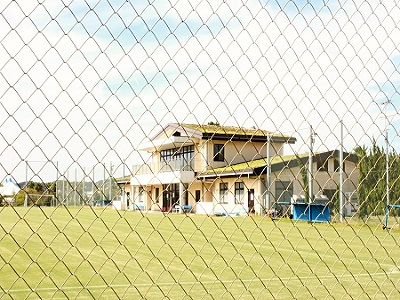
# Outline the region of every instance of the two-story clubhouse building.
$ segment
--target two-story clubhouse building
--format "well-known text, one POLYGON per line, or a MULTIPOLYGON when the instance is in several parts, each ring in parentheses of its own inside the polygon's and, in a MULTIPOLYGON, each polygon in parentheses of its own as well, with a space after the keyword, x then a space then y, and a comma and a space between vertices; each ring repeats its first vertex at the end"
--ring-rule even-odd
MULTIPOLYGON (((304 195, 305 185, 300 169, 307 168, 308 155, 284 155, 284 144, 293 144, 297 140, 293 137, 258 129, 215 125, 199 125, 170 123, 138 149, 151 153, 151 163, 133 166, 131 178, 124 182, 125 192, 118 206, 122 209, 134 209, 170 212, 188 211, 206 214, 264 212, 276 202, 288 202, 293 194, 304 195)), ((338 188, 338 150, 314 155, 315 173, 314 194, 333 196, 338 188)), ((343 192, 353 193, 357 186, 356 161, 354 155, 345 154, 346 173, 343 192)))

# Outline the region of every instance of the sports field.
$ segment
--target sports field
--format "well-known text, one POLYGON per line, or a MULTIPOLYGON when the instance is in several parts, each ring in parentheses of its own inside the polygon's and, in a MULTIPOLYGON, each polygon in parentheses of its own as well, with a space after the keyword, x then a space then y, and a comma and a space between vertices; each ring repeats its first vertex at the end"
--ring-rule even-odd
POLYGON ((400 299, 400 230, 383 230, 379 224, 372 226, 333 224, 312 224, 302 221, 296 222, 287 219, 275 220, 259 217, 212 217, 195 215, 163 214, 115 211, 109 208, 17 208, 5 207, 0 209, 0 299, 63 299, 67 298, 98 299, 293 299, 400 299))

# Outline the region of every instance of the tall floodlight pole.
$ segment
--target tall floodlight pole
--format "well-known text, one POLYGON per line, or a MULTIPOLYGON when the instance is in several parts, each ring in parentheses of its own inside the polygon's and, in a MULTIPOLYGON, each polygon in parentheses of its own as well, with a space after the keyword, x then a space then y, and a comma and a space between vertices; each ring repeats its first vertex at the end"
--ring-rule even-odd
POLYGON ((65 172, 62 177, 63 178, 62 183, 62 205, 65 205, 65 172))
POLYGON ((25 194, 24 203, 24 207, 27 207, 28 205, 28 161, 24 161, 26 162, 26 171, 25 178, 26 176, 25 185, 25 194))
POLYGON ((385 227, 386 229, 388 225, 389 209, 390 201, 389 192, 389 148, 388 133, 388 129, 386 129, 385 137, 386 147, 385 151, 386 153, 386 200, 385 219, 385 227))
POLYGON ((106 166, 104 162, 103 167, 103 179, 102 194, 103 194, 102 196, 103 202, 105 199, 105 192, 106 176, 106 166))
POLYGON ((344 207, 343 188, 343 182, 344 172, 343 168, 344 164, 343 151, 343 138, 344 140, 343 133, 343 122, 341 119, 340 124, 340 150, 339 165, 340 163, 339 176, 339 214, 340 222, 343 222, 344 213, 344 207))
POLYGON ((267 187, 266 196, 266 202, 263 209, 265 210, 266 208, 270 209, 271 207, 270 191, 271 179, 271 156, 270 152, 271 140, 271 135, 269 132, 267 135, 267 165, 266 184, 266 189, 267 187))
POLYGON ((112 198, 112 181, 113 165, 111 161, 110 164, 110 169, 109 184, 109 199, 111 202, 112 198))
POLYGON ((84 202, 81 204, 85 205, 86 199, 85 195, 85 191, 86 175, 86 170, 84 166, 83 168, 83 173, 82 188, 82 195, 81 200, 82 198, 81 202, 84 202))
POLYGON ((313 129, 311 125, 310 126, 310 133, 309 158, 309 163, 308 168, 309 166, 308 179, 308 186, 309 192, 308 191, 309 200, 308 198, 309 203, 312 203, 313 201, 313 152, 314 138, 315 134, 313 129))
POLYGON ((58 186, 59 174, 60 176, 59 172, 59 168, 58 161, 56 161, 56 172, 55 189, 55 194, 57 206, 59 205, 59 197, 58 186))
POLYGON ((389 209, 390 202, 389 177, 389 152, 388 125, 388 117, 386 112, 387 108, 387 106, 390 102, 390 100, 386 100, 388 101, 383 102, 385 115, 385 152, 386 162, 385 166, 386 184, 386 198, 385 219, 385 223, 383 227, 386 228, 388 227, 389 209))
POLYGON ((69 206, 70 190, 69 172, 69 168, 67 171, 66 186, 66 198, 67 196, 66 201, 67 205, 65 206, 69 206))
MULTIPOLYGON (((95 177, 95 165, 93 165, 92 175, 91 184, 91 196, 92 194, 91 202, 92 206, 94 203, 94 198, 95 200, 94 193, 95 177)), ((96 191, 97 193, 97 190, 96 191)))
POLYGON ((74 198, 73 196, 74 202, 74 206, 77 206, 77 194, 78 190, 77 192, 78 187, 77 178, 77 170, 75 167, 75 175, 74 190, 74 198))

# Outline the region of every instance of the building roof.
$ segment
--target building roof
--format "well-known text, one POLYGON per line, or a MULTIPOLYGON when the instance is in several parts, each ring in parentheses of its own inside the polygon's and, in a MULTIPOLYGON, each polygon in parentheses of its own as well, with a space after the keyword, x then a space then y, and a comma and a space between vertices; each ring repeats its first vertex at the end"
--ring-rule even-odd
POLYGON ((205 125, 181 123, 169 123, 150 139, 140 145, 139 150, 144 151, 152 152, 156 150, 160 151, 161 150, 176 147, 186 146, 195 144, 201 140, 237 141, 246 141, 267 143, 268 141, 272 143, 288 143, 293 144, 297 141, 294 137, 255 128, 248 128, 229 126, 225 126, 209 124, 205 125))
MULTIPOLYGON (((244 175, 260 175, 266 173, 268 163, 266 158, 262 158, 260 159, 254 160, 237 164, 207 170, 198 174, 198 176, 202 178, 225 177, 244 175)), ((292 168, 297 167, 300 163, 304 165, 307 164, 309 153, 304 153, 300 154, 293 154, 282 156, 277 156, 271 157, 271 171, 276 172, 285 168, 292 168)), ((313 159, 315 162, 320 161, 325 161, 329 158, 334 157, 339 158, 339 150, 334 150, 314 154, 313 159)), ((344 153, 344 160, 356 163, 358 160, 356 155, 347 153, 344 153)))
POLYGON ((216 124, 209 124, 205 125, 180 123, 182 124, 176 124, 174 125, 179 126, 200 132, 202 135, 202 139, 235 140, 267 141, 269 135, 272 142, 276 142, 295 143, 296 139, 294 137, 270 131, 264 130, 257 128, 249 128, 230 126, 224 126, 216 124))
POLYGON ((129 176, 124 176, 126 177, 115 178, 116 183, 119 184, 128 184, 130 181, 131 177, 129 176))
POLYGON ((0 187, 0 194, 4 196, 12 196, 17 193, 21 190, 17 183, 16 183, 10 178, 11 179, 7 179, 3 182, 3 186, 0 187))

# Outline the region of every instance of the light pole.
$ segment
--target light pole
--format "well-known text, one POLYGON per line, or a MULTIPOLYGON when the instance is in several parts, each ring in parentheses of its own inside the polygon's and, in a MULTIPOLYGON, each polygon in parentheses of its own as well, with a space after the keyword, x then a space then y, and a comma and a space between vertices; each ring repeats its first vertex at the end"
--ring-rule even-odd
POLYGON ((308 177, 308 190, 309 188, 308 196, 309 200, 308 198, 309 203, 312 203, 313 201, 313 146, 315 142, 315 138, 316 134, 311 125, 310 126, 310 136, 309 155, 309 163, 308 168, 309 166, 308 177))
POLYGON ((386 157, 386 200, 385 219, 385 223, 384 227, 387 228, 388 224, 389 210, 390 201, 390 197, 389 192, 390 192, 389 185, 389 150, 388 133, 388 129, 386 129, 385 137, 386 149, 385 147, 386 157))
POLYGON ((112 201, 112 179, 113 167, 114 167, 111 161, 110 163, 110 169, 109 184, 109 200, 112 201))
MULTIPOLYGON (((265 214, 266 208, 271 209, 271 195, 270 191, 271 179, 271 155, 270 151, 271 141, 271 135, 269 132, 267 135, 267 167, 266 182, 266 186, 267 190, 266 193, 266 203, 265 203, 263 208, 262 208, 265 214)), ((274 214, 275 216, 275 211, 274 214)))
POLYGON ((385 165, 386 189, 386 199, 385 216, 385 220, 383 228, 386 229, 388 228, 389 208, 390 202, 389 175, 389 146, 388 133, 389 129, 388 128, 388 124, 387 105, 392 102, 389 100, 384 101, 386 102, 380 103, 385 106, 384 107, 385 128, 385 160, 386 158, 385 165))
POLYGON ((344 167, 343 148, 344 148, 343 143, 344 136, 343 135, 343 122, 341 119, 340 124, 340 147, 339 160, 340 164, 339 175, 339 216, 340 222, 343 222, 344 214, 344 207, 343 190, 344 174, 343 165, 344 167))
POLYGON ((24 203, 24 207, 27 207, 28 205, 28 166, 29 168, 28 163, 28 161, 24 161, 26 162, 26 167, 25 180, 26 178, 25 183, 25 194, 24 203))

